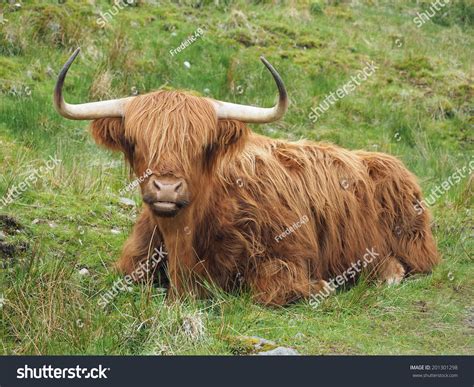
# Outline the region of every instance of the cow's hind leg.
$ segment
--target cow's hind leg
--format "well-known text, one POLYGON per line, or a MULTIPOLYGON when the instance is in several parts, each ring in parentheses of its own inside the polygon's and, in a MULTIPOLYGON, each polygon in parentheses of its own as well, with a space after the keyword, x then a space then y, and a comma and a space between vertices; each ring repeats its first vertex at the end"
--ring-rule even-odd
POLYGON ((282 306, 302 298, 308 298, 312 295, 317 294, 326 290, 330 292, 329 284, 323 280, 313 280, 306 265, 286 261, 279 259, 272 259, 261 263, 250 276, 247 280, 255 300, 260 303, 267 305, 282 306))
MULTIPOLYGON (((440 260, 430 226, 430 215, 428 210, 423 207, 421 190, 414 176, 405 168, 401 162, 392 156, 374 153, 359 152, 367 166, 370 175, 375 185, 374 197, 379 207, 380 228, 385 235, 385 240, 392 253, 404 266, 408 274, 421 273, 428 273, 440 260)), ((396 265, 391 265, 393 271, 396 265)))

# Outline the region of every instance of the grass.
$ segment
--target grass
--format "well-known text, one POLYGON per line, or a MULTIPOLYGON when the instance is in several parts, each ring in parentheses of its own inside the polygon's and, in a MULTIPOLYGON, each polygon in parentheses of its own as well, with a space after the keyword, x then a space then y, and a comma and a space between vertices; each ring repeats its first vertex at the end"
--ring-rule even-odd
MULTIPOLYGON (((230 295, 215 290, 212 299, 167 301, 161 289, 137 284, 122 292, 103 310, 96 303, 119 277, 112 269, 139 209, 121 204, 119 192, 131 180, 120 156, 97 148, 88 136, 86 122, 68 121, 57 116, 50 102, 56 75, 72 49, 82 46, 82 53, 69 74, 65 92, 70 102, 116 97, 167 87, 188 89, 223 100, 269 106, 274 99, 275 87, 257 57, 263 54, 276 66, 286 81, 292 104, 284 120, 273 125, 253 126, 254 130, 272 137, 330 141, 351 149, 379 150, 399 156, 418 177, 426 195, 473 159, 473 6, 466 1, 452 2, 449 12, 417 28, 412 19, 430 3, 377 1, 337 2, 226 1, 160 1, 159 7, 144 0, 122 10, 101 28, 97 19, 114 6, 106 1, 87 2, 24 1, 20 9, 2 4, 5 23, 0 26, 0 197, 45 163, 51 154, 63 161, 39 179, 10 204, 0 209, 0 228, 5 238, 0 243, 0 297, 5 298, 0 311, 0 347, 3 354, 242 354, 251 351, 243 336, 259 336, 296 349, 302 354, 473 354, 474 348, 472 172, 447 190, 433 205, 433 227, 443 261, 431 275, 410 278, 398 286, 388 287, 363 283, 336 293, 316 309, 303 301, 285 308, 268 308, 253 304, 248 294, 230 295), (380 69, 352 93, 335 104, 313 124, 308 118, 311 109, 373 59, 380 69), (204 36, 175 56, 168 53, 199 27, 205 30, 204 36), (183 328, 187 321, 203 321, 195 335, 183 328), (87 267, 89 275, 79 275, 87 267)), ((139 206, 140 196, 135 192, 128 194, 139 206)))

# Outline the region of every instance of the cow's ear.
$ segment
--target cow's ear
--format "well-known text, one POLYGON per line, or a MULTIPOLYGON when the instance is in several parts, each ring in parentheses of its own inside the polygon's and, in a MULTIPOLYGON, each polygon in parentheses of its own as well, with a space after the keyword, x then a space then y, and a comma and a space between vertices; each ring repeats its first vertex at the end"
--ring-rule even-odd
POLYGON ((93 120, 90 126, 91 133, 96 143, 100 145, 108 148, 115 151, 124 151, 127 147, 127 143, 125 139, 125 134, 123 119, 121 118, 102 118, 100 119, 93 120))
POLYGON ((233 120, 219 120, 217 125, 218 125, 217 141, 219 146, 224 148, 244 143, 250 132, 250 130, 244 122, 233 120))

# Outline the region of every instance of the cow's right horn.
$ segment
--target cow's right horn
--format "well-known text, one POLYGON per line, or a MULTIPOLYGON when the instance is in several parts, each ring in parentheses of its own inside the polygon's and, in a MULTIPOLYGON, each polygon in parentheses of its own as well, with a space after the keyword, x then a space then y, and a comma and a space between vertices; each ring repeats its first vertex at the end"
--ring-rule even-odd
POLYGON ((109 117, 123 117, 124 105, 136 97, 133 97, 95 102, 73 105, 65 102, 62 94, 62 90, 65 78, 70 66, 80 52, 80 48, 77 48, 65 64, 58 76, 54 92, 54 96, 53 100, 55 108, 59 114, 66 118, 74 120, 90 120, 109 117))

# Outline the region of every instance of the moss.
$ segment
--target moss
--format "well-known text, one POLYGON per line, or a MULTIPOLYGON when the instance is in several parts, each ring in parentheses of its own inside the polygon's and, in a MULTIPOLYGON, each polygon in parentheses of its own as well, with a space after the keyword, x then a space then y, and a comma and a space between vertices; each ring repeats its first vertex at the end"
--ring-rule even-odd
POLYGON ((16 77, 18 73, 18 61, 14 60, 15 59, 0 56, 0 78, 3 80, 9 79, 16 78, 16 77))
POLYGON ((263 352, 268 351, 274 349, 278 347, 278 345, 268 341, 260 339, 256 337, 242 336, 227 336, 223 338, 227 343, 229 347, 231 352, 236 355, 243 355, 254 354, 258 352, 263 352))
POLYGON ((431 84, 434 80, 433 67, 428 57, 422 56, 410 56, 398 62, 394 66, 394 68, 400 71, 402 76, 409 79, 411 83, 419 87, 426 87, 431 84))
POLYGON ((424 70, 432 71, 433 68, 428 57, 422 56, 410 56, 406 58, 395 64, 395 68, 399 70, 407 72, 411 74, 416 74, 424 70))
POLYGON ((292 29, 286 24, 278 22, 270 22, 266 21, 261 24, 261 25, 263 29, 269 32, 276 34, 280 36, 284 36, 291 39, 295 39, 297 36, 297 34, 294 29, 292 29))
POLYGON ((299 37, 296 42, 296 46, 302 48, 306 49, 319 48, 326 47, 327 45, 328 44, 308 34, 306 34, 299 37))
POLYGON ((235 30, 232 30, 228 32, 228 36, 237 42, 245 46, 246 47, 254 46, 256 43, 253 36, 250 33, 247 29, 239 29, 235 30))

